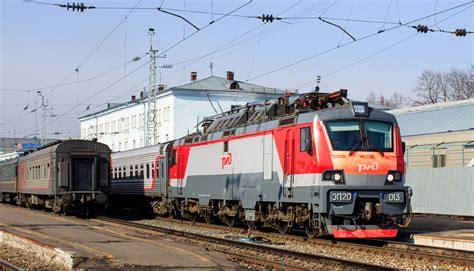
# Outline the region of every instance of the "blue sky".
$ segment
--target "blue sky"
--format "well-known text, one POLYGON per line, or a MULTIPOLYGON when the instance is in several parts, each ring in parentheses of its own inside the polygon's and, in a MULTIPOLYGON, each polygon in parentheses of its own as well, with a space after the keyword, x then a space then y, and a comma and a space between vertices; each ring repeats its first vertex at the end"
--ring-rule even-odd
MULTIPOLYGON (((322 76, 322 91, 331 91, 347 87, 352 98, 364 100, 371 91, 390 96, 394 91, 410 96, 419 74, 425 69, 444 71, 454 68, 467 69, 473 62, 473 36, 461 37, 439 32, 415 35, 417 30, 404 26, 388 31, 397 22, 405 23, 465 3, 470 4, 411 24, 426 24, 434 29, 453 30, 460 27, 473 31, 473 1, 406 1, 398 0, 376 1, 336 1, 310 0, 279 1, 255 0, 232 14, 258 16, 262 14, 274 14, 288 19, 263 24, 259 19, 228 16, 207 27, 210 21, 219 19, 222 15, 194 13, 189 11, 225 13, 244 5, 246 1, 187 0, 171 1, 150 1, 142 0, 137 7, 161 7, 188 11, 172 11, 184 16, 202 30, 165 53, 167 58, 159 58, 159 65, 173 64, 173 69, 161 71, 161 83, 172 86, 188 83, 190 71, 197 71, 199 80, 210 75, 209 63, 214 62, 213 74, 224 77, 227 70, 234 71, 236 79, 266 86, 292 90, 307 91, 312 90, 317 74, 322 76), (344 45, 353 40, 337 28, 317 19, 321 17, 344 28, 358 41, 344 45), (286 68, 282 67, 339 46, 339 48, 286 68), (335 19, 379 21, 379 23, 366 23, 335 19), (383 29, 387 31, 365 39, 359 39, 383 29)), ((106 103, 126 101, 146 86, 148 78, 147 51, 151 42, 147 32, 150 27, 155 28, 154 47, 162 52, 196 30, 181 19, 160 12, 155 9, 136 9, 124 20, 130 9, 103 9, 87 10, 82 13, 69 11, 56 6, 35 4, 19 1, 1 1, 0 83, 0 137, 23 136, 40 132, 43 125, 39 107, 41 97, 35 92, 41 88, 52 109, 48 114, 58 115, 47 120, 46 133, 60 132, 59 137, 79 136, 79 123, 76 118, 103 108, 106 103), (80 65, 110 32, 111 36, 81 65, 80 65), (124 65, 136 56, 142 56, 141 60, 124 65), (143 65, 144 66, 117 82, 120 78, 143 65), (62 82, 71 84, 59 87, 50 87, 62 82), (118 68, 97 78, 93 78, 114 68, 118 68)), ((139 1, 85 1, 85 5, 101 7, 134 7, 139 1)), ((44 2, 64 4, 61 0, 44 2)))

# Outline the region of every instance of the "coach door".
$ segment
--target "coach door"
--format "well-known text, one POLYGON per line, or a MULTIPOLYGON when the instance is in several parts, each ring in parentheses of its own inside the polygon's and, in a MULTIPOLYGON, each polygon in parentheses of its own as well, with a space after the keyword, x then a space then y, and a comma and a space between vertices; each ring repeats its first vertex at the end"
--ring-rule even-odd
POLYGON ((72 174, 74 187, 72 188, 76 191, 91 191, 93 188, 93 182, 95 173, 94 166, 94 158, 73 158, 72 167, 72 174))
POLYGON ((286 135, 285 141, 284 162, 284 178, 283 182, 284 186, 284 196, 291 197, 293 193, 294 175, 294 157, 295 143, 294 132, 292 129, 288 129, 286 135))
POLYGON ((156 180, 156 184, 157 186, 156 190, 161 194, 167 195, 167 179, 165 174, 166 172, 165 167, 166 169, 166 165, 165 160, 163 155, 158 155, 156 158, 154 175, 155 173, 154 179, 156 180))

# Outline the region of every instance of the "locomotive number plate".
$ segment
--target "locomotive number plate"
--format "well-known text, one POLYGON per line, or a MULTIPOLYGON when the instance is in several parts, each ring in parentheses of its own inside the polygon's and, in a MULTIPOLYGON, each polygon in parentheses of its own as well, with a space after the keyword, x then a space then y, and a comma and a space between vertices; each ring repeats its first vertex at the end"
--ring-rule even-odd
POLYGON ((392 192, 384 194, 384 202, 395 203, 400 203, 404 202, 404 192, 392 192))
POLYGON ((346 192, 338 191, 336 192, 330 192, 330 202, 339 203, 343 203, 352 202, 352 193, 350 192, 346 192))

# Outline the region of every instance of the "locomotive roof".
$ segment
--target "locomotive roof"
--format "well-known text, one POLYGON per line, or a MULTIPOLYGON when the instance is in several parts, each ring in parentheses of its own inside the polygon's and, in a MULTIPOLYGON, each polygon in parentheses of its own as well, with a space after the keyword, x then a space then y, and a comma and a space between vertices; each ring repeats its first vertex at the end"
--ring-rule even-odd
MULTIPOLYGON (((353 118, 352 105, 348 99, 344 100, 346 94, 346 90, 342 90, 341 96, 334 99, 327 99, 328 96, 334 95, 334 93, 313 93, 287 96, 286 101, 282 102, 283 97, 276 100, 256 105, 248 105, 226 112, 222 115, 210 119, 204 120, 204 124, 208 121, 207 132, 216 132, 234 128, 276 120, 295 119, 300 115, 310 113, 314 113, 308 115, 316 116, 321 120, 353 118), (307 96, 313 95, 311 102, 316 103, 314 100, 326 100, 319 105, 302 106, 302 100, 304 103, 308 101, 307 96)), ((369 107, 369 118, 392 122, 396 122, 395 118, 391 114, 369 107)), ((302 123, 299 119, 296 123, 302 123)))
POLYGON ((51 153, 65 152, 76 151, 80 151, 86 148, 91 149, 97 150, 99 152, 110 152, 110 148, 105 144, 98 142, 86 140, 74 139, 72 140, 56 141, 32 152, 25 154, 26 155, 19 159, 25 159, 32 158, 46 154, 51 153))
MULTIPOLYGON (((265 130, 273 129, 278 127, 311 122, 316 118, 322 121, 344 119, 353 119, 354 115, 352 102, 346 98, 347 90, 341 90, 333 93, 308 93, 297 95, 287 95, 273 101, 269 101, 265 103, 248 105, 228 111, 221 115, 208 118, 203 120, 204 133, 196 133, 188 135, 176 141, 175 145, 180 145, 209 140, 228 136, 245 134, 265 130)), ((367 118, 374 120, 396 123, 396 119, 393 115, 380 110, 368 107, 368 114, 367 118)))

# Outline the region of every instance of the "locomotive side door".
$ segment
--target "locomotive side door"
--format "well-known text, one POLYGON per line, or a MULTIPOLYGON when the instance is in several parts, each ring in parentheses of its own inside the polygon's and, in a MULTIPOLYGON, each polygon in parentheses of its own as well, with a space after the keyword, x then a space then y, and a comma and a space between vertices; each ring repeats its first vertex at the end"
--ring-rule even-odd
POLYGON ((284 160, 284 178, 283 182, 284 188, 283 192, 285 196, 291 197, 293 192, 294 174, 294 155, 295 143, 294 132, 292 129, 288 129, 286 133, 285 143, 284 160))

